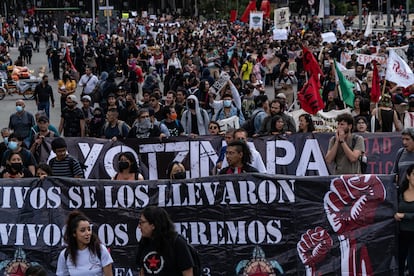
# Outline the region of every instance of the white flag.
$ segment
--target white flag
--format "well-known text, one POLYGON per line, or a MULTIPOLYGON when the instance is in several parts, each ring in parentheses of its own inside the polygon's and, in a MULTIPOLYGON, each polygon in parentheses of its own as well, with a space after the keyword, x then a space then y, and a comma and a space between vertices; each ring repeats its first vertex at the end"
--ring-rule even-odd
POLYGON ((386 80, 391 81, 397 84, 398 86, 407 87, 414 84, 414 75, 412 71, 406 62, 399 56, 398 56, 394 50, 389 50, 389 55, 387 63, 386 76, 385 75, 386 80))
POLYGON ((325 33, 321 33, 322 41, 325 42, 332 43, 337 41, 337 39, 335 33, 331 32, 327 32, 325 33))
POLYGON ((372 33, 373 29, 372 28, 372 22, 371 13, 369 13, 367 25, 364 33, 364 37, 369 37, 372 33))
POLYGON ((341 19, 338 19, 335 21, 338 29, 340 31, 342 35, 346 33, 346 30, 341 19))
POLYGON ((320 0, 320 2, 318 14, 318 18, 324 18, 325 13, 324 12, 324 7, 325 3, 324 5, 324 0, 320 0))

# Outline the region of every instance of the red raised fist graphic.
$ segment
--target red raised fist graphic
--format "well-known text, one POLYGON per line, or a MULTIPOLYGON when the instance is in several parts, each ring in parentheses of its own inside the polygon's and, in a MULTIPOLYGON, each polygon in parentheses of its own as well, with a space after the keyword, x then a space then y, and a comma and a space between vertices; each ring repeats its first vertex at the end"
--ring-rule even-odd
POLYGON ((351 275, 372 275, 372 269, 366 245, 359 243, 357 247, 357 239, 364 227, 369 225, 373 222, 378 205, 384 201, 386 196, 386 191, 380 179, 374 175, 365 175, 361 176, 349 175, 345 175, 332 180, 330 187, 330 191, 325 194, 324 201, 324 207, 329 221, 334 231, 338 233, 340 242, 342 259, 342 272, 351 275))
POLYGON ((329 234, 326 230, 319 226, 314 229, 310 229, 306 231, 306 233, 302 234, 301 239, 297 245, 297 250, 300 258, 303 264, 307 266, 307 275, 316 275, 315 265, 323 261, 333 245, 333 241, 329 234))

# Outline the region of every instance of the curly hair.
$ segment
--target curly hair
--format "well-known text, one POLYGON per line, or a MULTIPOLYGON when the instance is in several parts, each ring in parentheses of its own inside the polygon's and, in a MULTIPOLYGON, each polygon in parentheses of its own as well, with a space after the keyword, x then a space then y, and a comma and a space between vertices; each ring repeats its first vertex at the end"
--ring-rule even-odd
MULTIPOLYGON (((76 232, 78 226, 81 221, 87 221, 91 224, 91 220, 84 214, 78 210, 73 210, 68 216, 66 223, 66 230, 64 234, 64 240, 67 245, 67 253, 70 257, 74 265, 76 266, 76 260, 78 248, 76 237, 74 235, 76 232)), ((92 232, 91 235, 90 243, 88 244, 88 248, 93 254, 98 256, 100 253, 100 242, 99 238, 96 233, 92 232)))

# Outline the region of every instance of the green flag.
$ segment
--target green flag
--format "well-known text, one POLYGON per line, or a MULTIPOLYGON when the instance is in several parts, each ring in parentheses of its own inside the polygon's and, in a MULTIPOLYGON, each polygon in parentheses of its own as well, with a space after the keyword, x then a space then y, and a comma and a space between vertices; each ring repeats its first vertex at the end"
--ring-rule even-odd
POLYGON ((338 82, 339 80, 339 85, 341 97, 343 101, 347 106, 354 107, 354 101, 355 95, 353 91, 354 85, 354 84, 346 79, 340 70, 335 60, 335 66, 337 77, 338 82))

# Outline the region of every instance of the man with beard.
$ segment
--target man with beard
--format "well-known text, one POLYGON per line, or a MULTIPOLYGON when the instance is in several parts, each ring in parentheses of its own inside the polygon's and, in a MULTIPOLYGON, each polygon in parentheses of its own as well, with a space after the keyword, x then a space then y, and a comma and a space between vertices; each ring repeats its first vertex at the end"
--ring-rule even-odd
POLYGON ((352 132, 354 120, 351 114, 339 114, 336 120, 338 124, 335 136, 330 139, 327 153, 325 157, 326 163, 329 165, 333 164, 334 169, 333 174, 361 174, 361 168, 359 160, 360 156, 365 152, 364 138, 362 136, 350 133, 352 132))
POLYGON ((165 136, 165 135, 161 133, 160 128, 152 123, 150 117, 149 110, 145 108, 143 108, 139 110, 137 119, 128 134, 128 138, 144 138, 157 137, 161 138, 165 136))
POLYGON ((284 132, 287 133, 295 133, 296 131, 296 125, 294 120, 292 116, 289 115, 284 112, 284 106, 281 99, 273 99, 270 105, 270 115, 264 118, 264 119, 261 125, 261 129, 260 130, 259 135, 266 135, 270 133, 271 131, 272 126, 271 122, 273 117, 277 115, 280 115, 286 123, 284 125, 284 132))
POLYGON ((77 99, 75 95, 69 95, 66 99, 66 107, 62 111, 60 123, 59 128, 59 132, 64 134, 65 137, 85 137, 85 121, 83 112, 80 108, 76 107, 77 103, 77 99))

